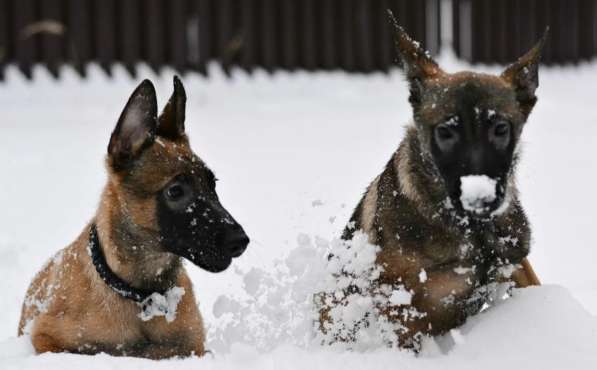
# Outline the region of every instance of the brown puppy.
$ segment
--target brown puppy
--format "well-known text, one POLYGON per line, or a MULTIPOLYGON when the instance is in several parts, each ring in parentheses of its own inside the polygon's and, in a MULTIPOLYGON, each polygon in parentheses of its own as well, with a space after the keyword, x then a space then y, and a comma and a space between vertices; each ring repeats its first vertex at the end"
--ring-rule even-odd
MULTIPOLYGON (((545 38, 525 55, 498 76, 468 72, 450 74, 443 71, 432 58, 395 23, 397 48, 410 88, 410 101, 414 114, 414 124, 409 127, 405 137, 383 171, 370 185, 354 212, 342 238, 350 240, 358 229, 366 234, 370 242, 381 247, 376 263, 384 268, 376 284, 404 287, 412 293, 411 306, 417 310, 417 315, 389 314, 393 312, 405 312, 395 308, 380 310, 402 325, 401 346, 417 349, 421 335, 440 335, 462 324, 468 316, 477 313, 489 299, 488 287, 498 281, 516 280, 521 287, 538 282, 525 259, 529 252, 530 227, 517 196, 514 175, 521 132, 536 101, 535 91, 538 86, 538 63, 545 38)), ((322 331, 331 320, 325 306, 322 310, 322 331)), ((328 302, 342 304, 341 300, 332 297, 328 302)))
POLYGON ((108 179, 95 217, 72 244, 56 254, 37 275, 29 288, 23 305, 18 334, 30 333, 33 345, 38 353, 64 351, 89 354, 104 352, 114 355, 140 356, 154 359, 204 354, 204 327, 194 296, 192 285, 182 265, 181 256, 188 259, 202 268, 212 272, 222 271, 244 251, 249 241, 242 228, 220 204, 215 189, 215 178, 212 172, 191 149, 184 128, 186 96, 181 82, 175 76, 172 96, 158 119, 156 96, 153 85, 147 80, 143 81, 130 97, 111 136, 106 163, 108 179))

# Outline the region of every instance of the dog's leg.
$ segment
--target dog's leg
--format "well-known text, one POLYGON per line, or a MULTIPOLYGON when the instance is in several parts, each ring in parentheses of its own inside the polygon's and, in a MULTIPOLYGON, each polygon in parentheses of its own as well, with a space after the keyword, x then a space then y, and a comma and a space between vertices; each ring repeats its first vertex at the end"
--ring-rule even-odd
POLYGON ((54 352, 54 353, 63 352, 70 352, 76 349, 76 345, 64 330, 68 330, 69 324, 64 319, 60 320, 56 320, 52 315, 41 314, 35 318, 31 330, 31 341, 37 353, 54 352))
MULTIPOLYGON (((417 276, 412 279, 403 280, 408 290, 414 292, 410 306, 419 312, 422 316, 412 315, 405 316, 393 314, 389 317, 390 321, 398 320, 407 331, 398 333, 400 340, 400 347, 417 351, 420 346, 420 342, 423 336, 429 335, 434 336, 444 334, 452 328, 463 323, 467 316, 479 310, 480 304, 469 300, 474 289, 474 283, 478 278, 478 273, 471 267, 466 268, 459 265, 448 264, 435 267, 429 267, 425 269, 426 274, 424 280, 417 276)), ((400 312, 400 310, 389 309, 391 311, 400 312)))
POLYGON ((53 337, 47 334, 43 333, 36 333, 31 336, 31 341, 36 352, 39 353, 53 352, 55 353, 64 352, 65 350, 60 344, 59 346, 59 341, 53 337))
POLYGON ((522 266, 512 274, 512 279, 516 285, 517 288, 522 288, 530 286, 537 286, 541 285, 540 281, 530 263, 528 259, 524 258, 521 263, 522 266))

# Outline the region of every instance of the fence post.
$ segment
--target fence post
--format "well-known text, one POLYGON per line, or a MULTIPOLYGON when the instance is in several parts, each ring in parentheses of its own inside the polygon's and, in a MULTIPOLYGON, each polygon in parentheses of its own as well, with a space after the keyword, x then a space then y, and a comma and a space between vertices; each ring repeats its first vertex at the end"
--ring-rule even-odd
POLYGON ((95 56, 103 69, 109 77, 112 75, 112 67, 114 63, 118 58, 116 51, 116 37, 117 33, 116 29, 115 9, 116 5, 114 0, 102 0, 100 1, 95 1, 93 11, 92 22, 95 32, 95 56))
POLYGON ((143 44, 146 52, 145 57, 151 68, 157 73, 159 73, 166 60, 166 52, 165 48, 166 38, 165 34, 166 30, 165 26, 164 9, 164 2, 161 0, 142 0, 145 5, 144 34, 143 44))
POLYGON ((120 54, 124 65, 128 72, 134 77, 136 76, 136 64, 140 61, 141 53, 141 38, 140 34, 141 26, 141 15, 140 17, 141 8, 139 0, 121 0, 122 7, 117 10, 120 15, 119 23, 120 35, 118 46, 120 50, 120 54))
POLYGON ((9 7, 10 3, 10 0, 0 0, 0 81, 4 81, 4 69, 7 61, 11 59, 10 44, 11 36, 9 19, 9 15, 11 12, 9 7))
POLYGON ((15 48, 14 52, 16 61, 19 68, 28 80, 32 78, 32 66, 37 58, 37 37, 33 34, 28 32, 27 26, 33 23, 36 18, 34 0, 21 0, 13 2, 14 8, 14 25, 13 34, 15 38, 15 48))

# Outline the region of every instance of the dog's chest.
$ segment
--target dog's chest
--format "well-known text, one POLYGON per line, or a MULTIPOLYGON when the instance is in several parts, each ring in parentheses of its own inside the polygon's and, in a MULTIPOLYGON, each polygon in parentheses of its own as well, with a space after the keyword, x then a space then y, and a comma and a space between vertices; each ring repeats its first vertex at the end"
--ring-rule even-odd
POLYGON ((142 308, 137 303, 114 296, 112 291, 112 296, 105 298, 104 303, 98 306, 89 308, 88 312, 82 317, 77 326, 77 337, 82 339, 81 350, 87 350, 95 348, 86 348, 95 346, 97 350, 101 350, 111 353, 125 353, 138 350, 149 343, 175 341, 179 339, 181 333, 176 334, 170 327, 178 329, 178 326, 167 322, 163 316, 154 317, 146 321, 141 319, 142 308))

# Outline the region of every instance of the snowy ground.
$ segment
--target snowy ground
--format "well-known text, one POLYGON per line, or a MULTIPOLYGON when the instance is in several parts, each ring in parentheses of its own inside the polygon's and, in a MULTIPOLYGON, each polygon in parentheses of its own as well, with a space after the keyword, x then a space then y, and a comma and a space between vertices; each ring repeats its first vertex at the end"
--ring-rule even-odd
MULTIPOLYGON (((518 178, 523 202, 534 228, 531 260, 543 282, 551 286, 527 290, 474 319, 447 340, 455 343, 446 354, 428 352, 417 360, 409 354, 379 349, 359 354, 281 344, 266 355, 227 336, 228 351, 218 351, 213 359, 191 359, 151 363, 145 360, 63 355, 33 356, 25 339, 14 339, 24 292, 32 276, 52 253, 71 242, 94 213, 105 176, 102 162, 111 130, 129 94, 143 76, 155 81, 161 105, 171 92, 171 71, 165 71, 158 77, 144 68, 138 80, 132 80, 118 69, 114 80, 108 80, 97 68, 90 71, 91 78, 82 82, 68 69, 62 82, 53 82, 41 68, 34 83, 25 82, 14 70, 8 73, 8 82, 0 85, 0 288, 2 292, 0 324, 0 369, 45 367, 49 369, 108 368, 192 368, 200 361, 205 368, 343 368, 385 368, 389 364, 410 368, 502 368, 505 361, 529 368, 594 368, 597 364, 597 276, 592 272, 597 256, 593 235, 597 226, 595 185, 597 174, 597 112, 593 91, 597 82, 597 62, 574 67, 542 69, 538 104, 525 130, 523 155, 518 178)), ((221 319, 222 295, 247 296, 259 275, 284 265, 281 261, 297 247, 314 249, 338 236, 367 184, 378 174, 399 142, 412 113, 407 103, 406 87, 400 74, 362 76, 337 73, 267 75, 258 71, 252 78, 239 71, 227 80, 215 67, 209 80, 193 74, 183 78, 188 94, 187 127, 194 149, 214 169, 220 181, 217 189, 225 206, 245 228, 252 241, 246 253, 225 273, 213 275, 188 265, 202 312, 214 334, 221 319)), ((443 66, 451 72, 468 67, 443 57, 443 66)), ((212 340, 207 347, 219 348, 222 344, 212 340)), ((276 289, 297 286, 295 281, 276 289)))

